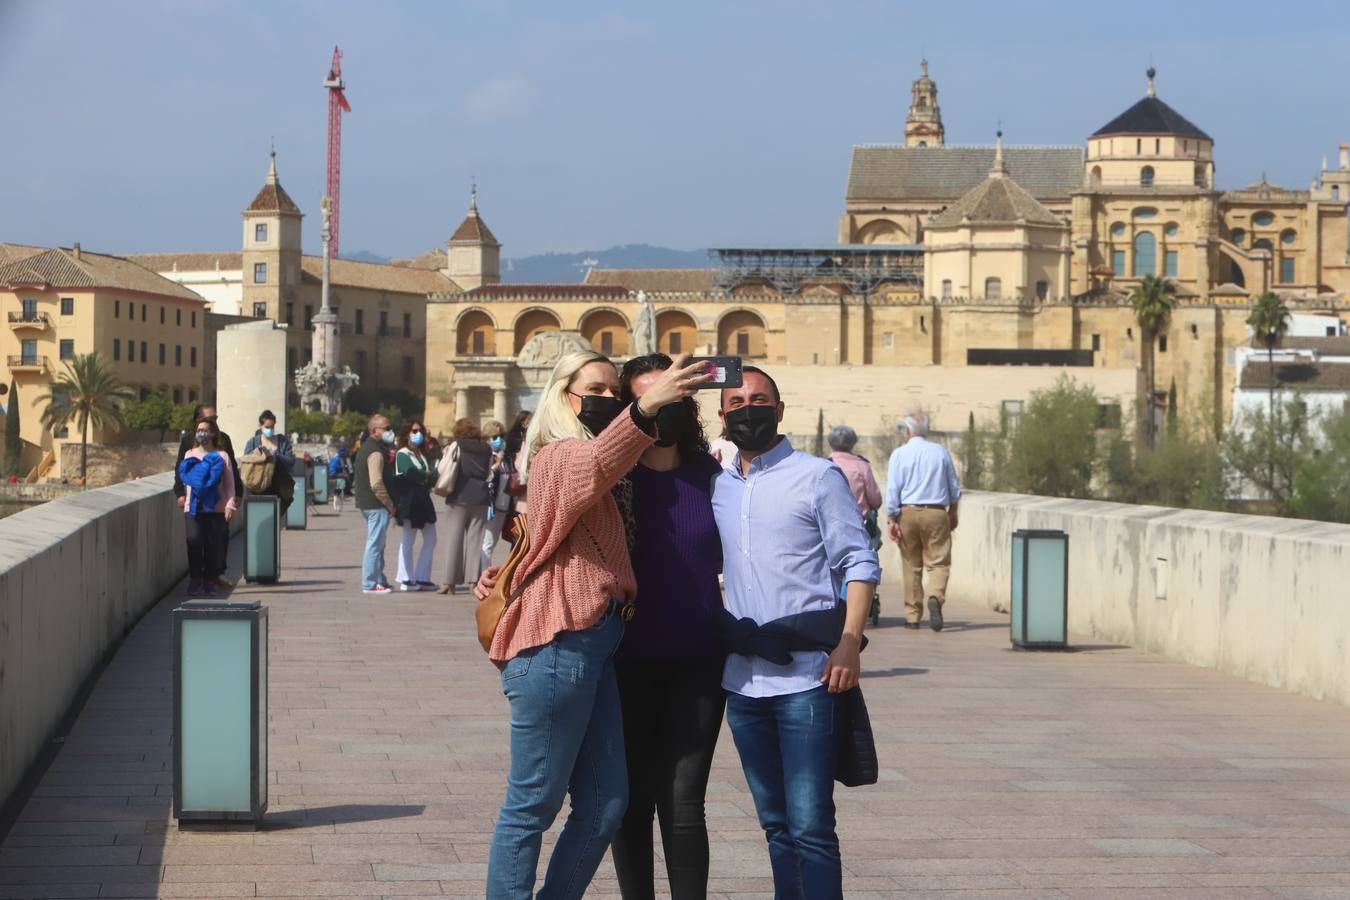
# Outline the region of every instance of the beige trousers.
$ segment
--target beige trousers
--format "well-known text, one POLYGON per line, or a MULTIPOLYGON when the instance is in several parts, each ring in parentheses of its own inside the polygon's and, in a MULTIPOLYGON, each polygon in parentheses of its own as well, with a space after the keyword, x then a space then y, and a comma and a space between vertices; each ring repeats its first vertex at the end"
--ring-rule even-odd
POLYGON ((945 594, 950 575, 951 553, 951 534, 947 510, 905 506, 901 508, 900 527, 901 535, 900 548, 901 552, 907 621, 916 625, 922 619, 925 597, 935 596, 941 606, 945 601, 945 594), (923 581, 924 569, 928 573, 928 586, 925 592, 923 581))

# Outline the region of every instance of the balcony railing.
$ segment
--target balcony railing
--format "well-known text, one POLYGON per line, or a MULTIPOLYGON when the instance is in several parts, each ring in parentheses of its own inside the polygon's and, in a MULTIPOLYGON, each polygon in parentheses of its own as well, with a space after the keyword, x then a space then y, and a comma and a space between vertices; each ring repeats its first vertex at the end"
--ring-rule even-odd
POLYGON ((8 368, 12 370, 27 369, 45 371, 49 368, 48 359, 45 355, 11 355, 6 357, 8 368))
POLYGON ((29 327, 43 329, 50 327, 51 323, 48 313, 40 312, 12 312, 7 313, 8 324, 15 329, 29 327))

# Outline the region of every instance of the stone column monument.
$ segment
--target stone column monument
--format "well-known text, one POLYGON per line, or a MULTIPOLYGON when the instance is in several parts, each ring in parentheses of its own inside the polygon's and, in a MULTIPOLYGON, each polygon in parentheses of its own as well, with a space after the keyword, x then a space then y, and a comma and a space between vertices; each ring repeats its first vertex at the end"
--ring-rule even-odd
POLYGON ((644 291, 638 291, 637 296, 639 310, 634 321, 630 349, 631 355, 635 357, 650 354, 657 351, 657 338, 655 310, 644 291))
POLYGON ((337 314, 330 304, 331 214, 329 197, 324 196, 322 203, 322 225, 321 236, 323 252, 321 299, 321 310, 313 318, 312 347, 312 361, 294 373, 295 384, 300 396, 302 408, 310 409, 317 408, 323 412, 335 415, 342 412, 344 395, 349 388, 359 382, 359 377, 346 366, 339 370, 340 329, 337 314))

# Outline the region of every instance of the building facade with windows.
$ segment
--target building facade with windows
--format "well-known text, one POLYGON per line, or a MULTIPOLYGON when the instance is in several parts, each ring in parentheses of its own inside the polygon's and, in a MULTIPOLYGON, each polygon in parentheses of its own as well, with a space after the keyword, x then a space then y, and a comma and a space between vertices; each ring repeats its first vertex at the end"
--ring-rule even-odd
MULTIPOLYGON (((5 329, 0 336, 0 379, 17 387, 25 467, 35 466, 49 450, 59 459, 59 445, 79 435, 53 434, 41 421, 40 397, 48 393, 66 361, 91 352, 100 353, 120 381, 143 396, 159 390, 178 403, 197 402, 204 394, 205 364, 203 343, 207 305, 198 294, 149 270, 127 258, 85 251, 77 244, 70 248, 46 248, 0 244, 0 307, 5 329)), ((115 440, 115 435, 91 428, 90 441, 115 440)))

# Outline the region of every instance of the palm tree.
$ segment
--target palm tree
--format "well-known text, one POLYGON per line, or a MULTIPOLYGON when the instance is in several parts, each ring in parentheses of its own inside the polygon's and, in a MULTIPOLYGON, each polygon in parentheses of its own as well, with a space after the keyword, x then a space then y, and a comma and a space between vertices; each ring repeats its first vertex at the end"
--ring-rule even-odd
POLYGON ((1176 288, 1173 283, 1150 273, 1144 276, 1129 298, 1141 333, 1141 343, 1146 349, 1147 394, 1141 413, 1145 418, 1145 431, 1147 445, 1152 447, 1155 442, 1154 402, 1155 378, 1154 342, 1156 335, 1166 329, 1176 304, 1175 294, 1176 288))
POLYGON ((1269 372, 1269 415, 1273 422, 1274 416, 1275 371, 1273 365, 1273 350, 1289 329, 1290 311, 1282 299, 1272 291, 1266 291, 1255 299, 1252 310, 1246 322, 1267 349, 1269 372))
POLYGON ((66 362, 64 372, 58 374, 50 393, 38 398, 38 403, 46 405, 41 417, 42 422, 54 429, 74 424, 81 432, 81 484, 86 482, 88 433, 91 422, 98 429, 110 424, 119 428, 125 426, 124 404, 133 398, 133 392, 118 381, 98 352, 77 356, 66 362))

